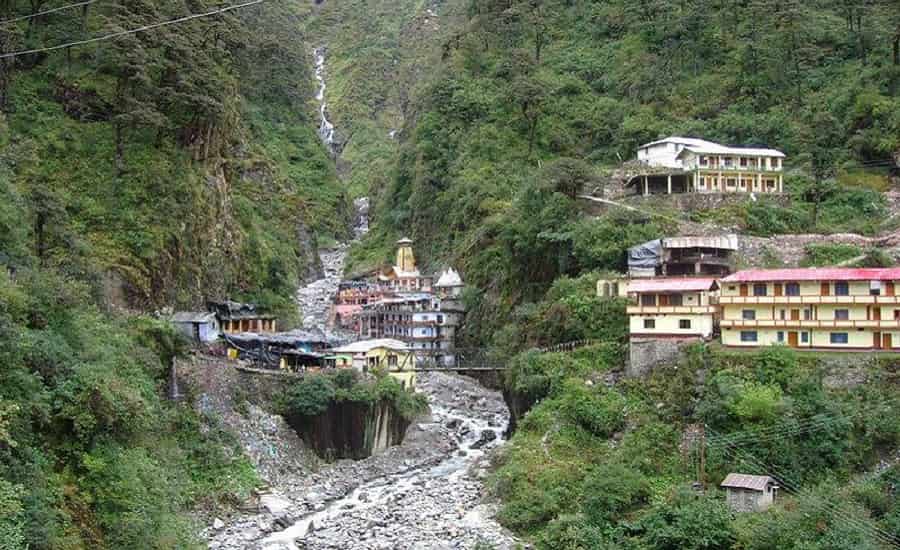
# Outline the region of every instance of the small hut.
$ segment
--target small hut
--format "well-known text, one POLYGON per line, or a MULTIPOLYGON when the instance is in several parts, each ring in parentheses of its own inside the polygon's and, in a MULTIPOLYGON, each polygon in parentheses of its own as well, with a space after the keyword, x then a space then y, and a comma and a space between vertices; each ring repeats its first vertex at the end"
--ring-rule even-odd
POLYGON ((210 312, 177 312, 172 316, 170 320, 177 330, 196 343, 205 343, 212 342, 218 339, 220 330, 218 321, 215 314, 210 312))
POLYGON ((729 473, 720 485, 726 490, 728 506, 735 512, 755 512, 767 510, 774 502, 778 487, 773 477, 733 473, 729 473))

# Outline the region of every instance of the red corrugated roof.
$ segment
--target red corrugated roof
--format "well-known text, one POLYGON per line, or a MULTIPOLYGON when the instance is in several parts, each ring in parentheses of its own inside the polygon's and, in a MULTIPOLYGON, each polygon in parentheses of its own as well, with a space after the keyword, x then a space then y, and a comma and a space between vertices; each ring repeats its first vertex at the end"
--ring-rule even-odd
POLYGON ((751 282, 774 281, 832 281, 836 280, 843 281, 866 280, 900 280, 900 267, 892 268, 806 268, 784 269, 754 270, 745 270, 737 272, 725 278, 722 282, 751 282))
POLYGON ((648 279, 633 279, 628 282, 628 292, 644 293, 647 292, 671 292, 694 291, 706 291, 712 289, 716 286, 716 280, 713 278, 650 278, 648 279))

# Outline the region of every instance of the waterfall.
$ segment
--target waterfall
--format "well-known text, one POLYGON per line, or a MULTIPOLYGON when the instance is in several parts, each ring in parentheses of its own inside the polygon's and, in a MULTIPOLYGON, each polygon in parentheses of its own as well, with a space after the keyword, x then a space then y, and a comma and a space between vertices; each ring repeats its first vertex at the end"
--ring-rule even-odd
POLYGON ((325 75, 325 54, 326 48, 323 46, 314 50, 315 60, 315 77, 319 83, 319 87, 316 95, 316 99, 319 103, 320 122, 319 131, 319 136, 332 155, 336 155, 335 146, 335 132, 333 123, 328 119, 327 104, 325 97, 326 86, 325 75))

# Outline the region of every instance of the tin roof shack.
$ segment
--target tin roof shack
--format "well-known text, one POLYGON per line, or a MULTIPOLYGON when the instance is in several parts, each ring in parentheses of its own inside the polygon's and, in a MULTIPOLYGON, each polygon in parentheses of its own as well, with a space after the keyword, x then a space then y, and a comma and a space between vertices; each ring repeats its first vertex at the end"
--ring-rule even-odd
POLYGON ((208 310, 214 313, 219 321, 222 333, 233 334, 246 332, 271 333, 275 332, 276 317, 259 311, 256 305, 231 301, 222 302, 208 302, 208 310))
POLYGON ((677 276, 726 276, 733 271, 733 254, 738 248, 738 237, 734 234, 720 236, 670 237, 647 242, 629 249, 628 254, 629 276, 634 277, 677 276))
POLYGON ((295 330, 282 333, 249 333, 226 334, 225 339, 229 346, 229 356, 251 361, 263 368, 278 368, 297 372, 313 368, 320 368, 325 365, 325 350, 327 346, 327 337, 319 330, 295 330))
POLYGON ((214 313, 208 312, 177 312, 169 319, 177 330, 191 340, 194 344, 200 344, 214 342, 219 338, 220 327, 217 319, 214 313))
POLYGON ((757 512, 767 510, 774 502, 778 487, 775 480, 769 476, 762 476, 733 473, 729 473, 720 485, 726 490, 726 499, 729 506, 734 512, 757 512))

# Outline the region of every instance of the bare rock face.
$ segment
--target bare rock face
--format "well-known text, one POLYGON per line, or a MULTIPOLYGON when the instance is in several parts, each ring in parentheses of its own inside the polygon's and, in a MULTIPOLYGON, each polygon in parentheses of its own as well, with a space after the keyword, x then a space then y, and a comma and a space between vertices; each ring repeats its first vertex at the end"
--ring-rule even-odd
POLYGON ((324 272, 322 262, 318 252, 318 242, 316 236, 303 220, 298 219, 296 223, 296 248, 298 256, 298 270, 301 275, 303 281, 308 281, 318 279, 324 277, 324 272))

